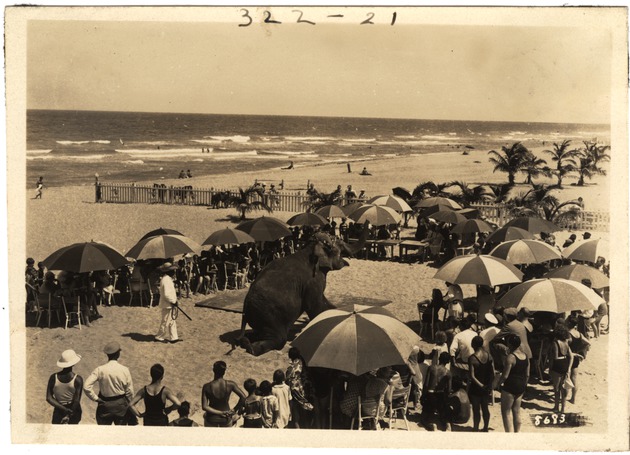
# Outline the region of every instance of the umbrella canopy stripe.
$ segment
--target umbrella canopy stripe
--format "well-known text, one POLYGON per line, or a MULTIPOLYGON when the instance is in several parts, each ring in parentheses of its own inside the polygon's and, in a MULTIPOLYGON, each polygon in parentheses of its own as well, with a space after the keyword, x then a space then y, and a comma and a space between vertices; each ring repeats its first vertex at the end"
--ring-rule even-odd
POLYGON ((455 284, 473 284, 493 286, 502 284, 517 283, 521 282, 523 274, 515 266, 504 260, 490 256, 484 255, 467 255, 457 257, 449 261, 438 270, 434 277, 455 284))
POLYGON ((609 278, 599 270, 591 266, 579 264, 572 264, 552 270, 544 275, 545 278, 562 278, 574 281, 581 282, 585 279, 589 279, 591 282, 592 289, 601 289, 609 286, 609 278))
POLYGON ((287 224, 292 225, 302 226, 306 225, 309 226, 313 226, 317 225, 322 226, 328 224, 328 221, 322 216, 316 213, 303 212, 305 213, 299 213, 295 215, 288 219, 287 224))
POLYGON ((534 235, 528 231, 524 229, 517 227, 512 226, 502 227, 503 228, 498 229, 488 236, 485 241, 486 244, 494 243, 494 244, 506 241, 524 239, 534 239, 534 235))
POLYGON ((498 303, 505 307, 515 307, 519 309, 525 307, 532 311, 544 311, 560 313, 577 310, 595 310, 604 300, 593 291, 580 283, 574 281, 555 278, 551 279, 545 278, 525 282, 511 289, 498 303))
POLYGON ((214 232, 204 241, 202 245, 214 245, 218 246, 222 245, 252 243, 256 240, 248 234, 240 230, 233 229, 228 227, 214 232))
POLYGON ((409 212, 413 209, 401 198, 396 196, 386 195, 379 195, 381 196, 376 196, 368 200, 367 203, 370 204, 390 207, 397 212, 409 212))
POLYGON ((441 197, 430 197, 422 200, 418 202, 415 206, 417 208, 422 208, 429 207, 440 204, 449 206, 455 209, 462 209, 461 205, 455 201, 449 198, 441 197))
POLYGON ((159 235, 139 241, 135 246, 130 249, 126 256, 138 259, 167 259, 181 254, 192 253, 197 253, 201 250, 201 246, 194 241, 184 236, 174 235, 159 235))
POLYGON ((323 217, 328 218, 346 218, 346 213, 339 206, 335 205, 329 205, 319 208, 315 213, 323 217))
POLYGON ((364 205, 353 212, 348 216, 357 223, 363 223, 368 220, 373 226, 380 226, 388 224, 396 224, 399 220, 399 214, 393 209, 387 206, 369 205, 364 205))
POLYGON ((602 257, 606 259, 609 257, 609 243, 600 239, 592 239, 594 240, 589 240, 577 242, 563 250, 563 255, 567 258, 573 260, 584 261, 594 263, 597 261, 598 257, 602 257))
POLYGON ((144 239, 159 235, 181 235, 183 236, 184 234, 178 231, 173 229, 165 228, 159 227, 161 228, 156 229, 145 234, 140 240, 144 240, 144 239))
POLYGON ((562 258, 560 252, 544 242, 536 240, 515 240, 502 243, 494 248, 490 253, 491 256, 503 259, 513 264, 536 264, 562 258))
POLYGON ((264 216, 256 219, 243 222, 235 228, 247 233, 257 241, 274 241, 283 238, 292 234, 287 224, 277 218, 264 216))

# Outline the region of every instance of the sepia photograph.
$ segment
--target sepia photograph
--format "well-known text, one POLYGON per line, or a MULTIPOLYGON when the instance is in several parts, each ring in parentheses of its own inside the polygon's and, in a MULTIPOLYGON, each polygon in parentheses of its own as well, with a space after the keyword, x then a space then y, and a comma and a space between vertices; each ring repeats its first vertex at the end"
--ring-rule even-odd
POLYGON ((628 48, 627 7, 577 7, 253 6, 77 7, 14 6, 5 8, 6 132, 11 438, 13 444, 124 444, 200 446, 592 450, 628 451, 628 48))

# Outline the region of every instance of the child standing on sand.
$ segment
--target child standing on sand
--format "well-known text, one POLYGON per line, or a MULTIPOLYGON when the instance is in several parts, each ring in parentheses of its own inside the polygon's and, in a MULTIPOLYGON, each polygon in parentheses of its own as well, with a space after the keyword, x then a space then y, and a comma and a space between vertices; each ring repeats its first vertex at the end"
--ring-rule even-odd
POLYGON ((279 416, 278 400, 272 393, 272 386, 270 382, 265 380, 261 382, 259 389, 261 396, 261 412, 263 427, 266 428, 279 428, 277 423, 279 416))
POLYGON ((285 382, 285 373, 281 370, 275 370, 273 377, 273 385, 272 394, 277 398, 279 415, 277 420, 278 428, 285 428, 291 419, 290 403, 291 397, 291 391, 289 386, 285 382))

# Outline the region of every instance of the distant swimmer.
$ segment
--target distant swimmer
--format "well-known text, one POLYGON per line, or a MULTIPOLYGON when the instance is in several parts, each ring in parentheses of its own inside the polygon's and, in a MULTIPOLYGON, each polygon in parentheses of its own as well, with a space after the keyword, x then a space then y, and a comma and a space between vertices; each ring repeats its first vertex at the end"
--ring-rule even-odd
POLYGON ((185 171, 182 169, 179 174, 179 179, 183 179, 187 178, 185 171))
POLYGON ((124 143, 122 139, 120 138, 119 137, 120 144, 124 146, 124 143))
POLYGON ((361 175, 368 176, 372 175, 372 174, 368 172, 366 167, 364 167, 360 174, 361 175))
POLYGON ((35 199, 41 199, 42 197, 43 189, 44 185, 43 180, 43 176, 40 176, 36 183, 36 194, 34 198, 35 199))
POLYGON ((294 164, 293 161, 291 161, 289 166, 281 169, 285 170, 290 170, 294 168, 294 164))
POLYGON ((191 169, 187 170, 186 175, 187 178, 192 178, 192 174, 190 170, 191 169))

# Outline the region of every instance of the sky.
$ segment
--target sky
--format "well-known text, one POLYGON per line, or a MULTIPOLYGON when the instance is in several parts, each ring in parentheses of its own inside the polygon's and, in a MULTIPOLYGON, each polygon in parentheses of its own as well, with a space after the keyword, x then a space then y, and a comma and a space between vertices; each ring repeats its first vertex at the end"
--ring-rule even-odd
POLYGON ((442 25, 389 24, 384 22, 366 26, 354 24, 300 24, 262 25, 259 20, 249 27, 238 27, 245 19, 230 23, 197 22, 97 21, 29 21, 27 31, 27 106, 31 109, 59 109, 236 114, 333 116, 587 123, 608 123, 610 119, 611 63, 612 49, 611 38, 605 29, 573 27, 442 25))

